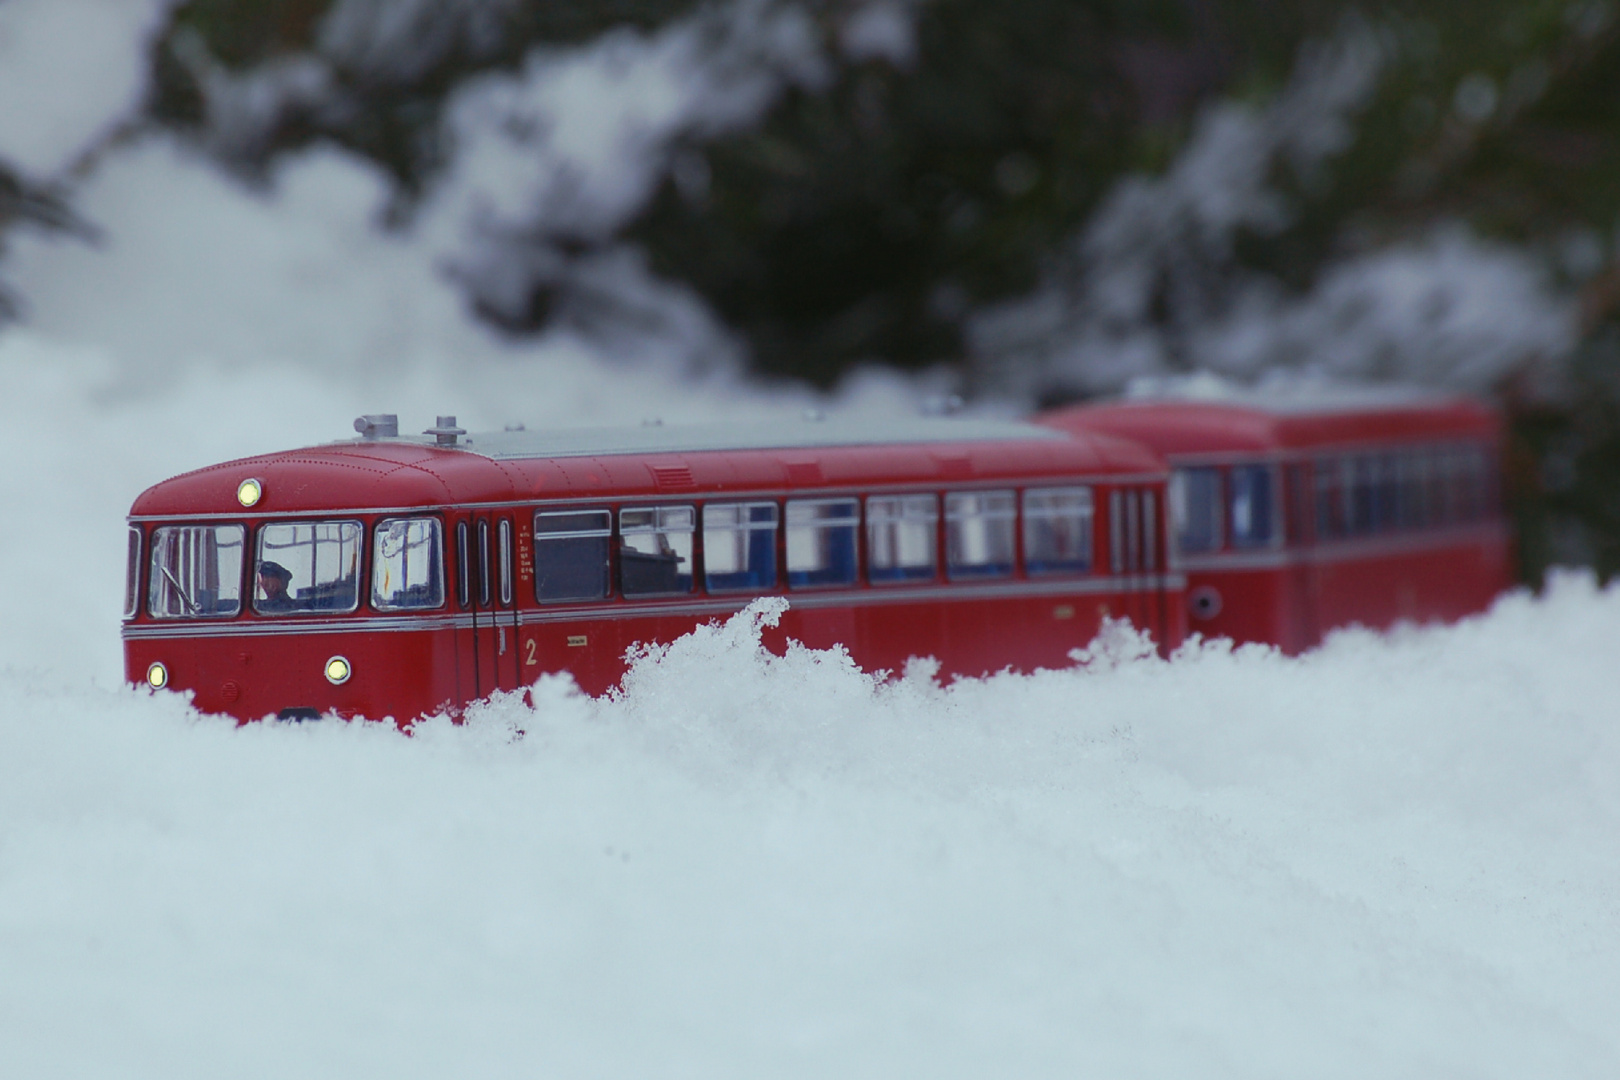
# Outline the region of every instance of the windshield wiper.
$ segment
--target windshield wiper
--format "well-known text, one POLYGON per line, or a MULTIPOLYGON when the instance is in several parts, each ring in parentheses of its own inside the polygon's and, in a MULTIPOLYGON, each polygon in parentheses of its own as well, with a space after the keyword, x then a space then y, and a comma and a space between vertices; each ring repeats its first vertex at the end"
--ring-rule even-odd
POLYGON ((179 594, 189 611, 188 613, 194 615, 200 614, 200 608, 167 566, 161 566, 161 572, 179 594))

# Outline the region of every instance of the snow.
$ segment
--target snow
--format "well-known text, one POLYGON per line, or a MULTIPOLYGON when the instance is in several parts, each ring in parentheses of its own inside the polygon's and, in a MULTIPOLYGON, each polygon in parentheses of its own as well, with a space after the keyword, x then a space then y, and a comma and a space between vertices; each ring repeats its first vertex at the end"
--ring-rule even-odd
POLYGON ((57 179, 136 111, 148 81, 143 47, 174 0, 6 0, 0 3, 0 166, 9 165, 39 183, 57 179))
POLYGON ((0 1077, 465 1076, 1610 1077, 1620 1066, 1620 739, 1619 592, 1569 574, 1459 626, 1342 633, 1305 658, 1201 643, 1164 662, 1115 626, 1071 669, 939 686, 925 661, 881 682, 834 653, 760 651, 771 604, 641 656, 618 696, 593 702, 559 679, 475 710, 466 725, 426 722, 409 738, 382 724, 234 724, 191 712, 183 698, 122 687, 118 633, 125 510, 142 487, 181 470, 244 454, 347 436, 355 414, 394 410, 411 430, 453 411, 470 427, 795 415, 807 405, 884 415, 915 406, 919 386, 869 372, 828 402, 791 387, 760 387, 650 335, 639 354, 564 330, 516 343, 471 321, 426 232, 374 227, 388 192, 374 172, 328 149, 288 158, 263 190, 243 187, 168 140, 147 135, 101 151, 72 194, 101 243, 10 232, 2 271, 29 303, 27 325, 0 330, 0 383, 10 455, 0 474, 0 598, 0 1077))

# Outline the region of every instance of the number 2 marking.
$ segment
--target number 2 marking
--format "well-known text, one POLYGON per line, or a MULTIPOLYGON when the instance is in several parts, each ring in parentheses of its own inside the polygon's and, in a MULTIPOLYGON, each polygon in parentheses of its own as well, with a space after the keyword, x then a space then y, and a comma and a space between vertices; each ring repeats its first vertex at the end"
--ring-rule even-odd
POLYGON ((537 664, 537 641, 533 637, 525 640, 526 653, 525 666, 532 666, 537 664))

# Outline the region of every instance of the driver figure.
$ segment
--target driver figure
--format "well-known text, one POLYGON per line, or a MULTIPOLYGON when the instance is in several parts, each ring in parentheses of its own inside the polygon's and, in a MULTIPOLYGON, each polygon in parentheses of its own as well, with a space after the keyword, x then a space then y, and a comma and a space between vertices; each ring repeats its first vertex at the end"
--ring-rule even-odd
POLYGON ((295 601, 286 591, 292 575, 286 568, 272 561, 262 561, 258 567, 257 581, 262 597, 255 602, 256 610, 267 613, 277 613, 295 610, 295 601))

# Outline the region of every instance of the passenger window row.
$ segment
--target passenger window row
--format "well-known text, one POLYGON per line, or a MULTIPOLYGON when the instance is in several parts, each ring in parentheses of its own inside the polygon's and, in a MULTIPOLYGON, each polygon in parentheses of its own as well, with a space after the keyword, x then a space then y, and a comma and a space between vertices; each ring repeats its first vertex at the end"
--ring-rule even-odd
POLYGON ((1341 455, 1316 459, 1313 465, 1315 496, 1314 531, 1320 540, 1449 526, 1479 521, 1493 511, 1495 482, 1486 448, 1480 445, 1416 447, 1394 452, 1341 455))
MULTIPOLYGON (((1317 539, 1328 540, 1478 521, 1492 511, 1494 480, 1483 445, 1452 445, 1317 457, 1309 463, 1312 488, 1303 487, 1303 466, 1289 465, 1291 499, 1305 512, 1290 511, 1290 533, 1302 533, 1307 515, 1317 539)), ((1266 548, 1282 541, 1278 467, 1268 464, 1182 467, 1172 471, 1169 491, 1176 550, 1183 554, 1266 548)))
MULTIPOLYGON (((598 600, 611 595, 615 550, 619 594, 629 597, 677 595, 693 591, 699 578, 696 535, 701 526, 702 584, 712 594, 773 591, 782 580, 792 590, 856 585, 862 570, 861 530, 864 524, 866 581, 876 585, 937 580, 939 573, 940 497, 933 494, 868 496, 864 501, 849 497, 704 504, 700 510, 690 505, 621 508, 616 534, 610 509, 539 510, 534 519, 536 597, 541 603, 598 600)), ((994 579, 1015 573, 1019 495, 1013 491, 947 493, 943 501, 945 575, 950 580, 994 579)), ((1029 574, 1084 573, 1092 567, 1092 493, 1089 487, 1034 489, 1023 493, 1023 560, 1029 574)))
POLYGON ((1172 471, 1169 494, 1174 535, 1178 551, 1183 554, 1205 554, 1227 548, 1250 550, 1267 547, 1276 542, 1276 468, 1265 463, 1222 467, 1208 466, 1178 468, 1172 471))
MULTIPOLYGON (((742 593, 852 586, 862 580, 878 585, 938 580, 942 522, 944 577, 953 581, 1007 578, 1016 572, 1020 551, 1024 572, 1033 576, 1086 573, 1092 568, 1093 494, 1090 487, 888 495, 735 502, 605 508, 538 510, 534 516, 535 591, 539 602, 598 600, 617 590, 627 598, 692 593, 699 581, 710 594, 742 593)), ((157 618, 229 618, 243 611, 244 576, 254 612, 266 616, 351 613, 360 608, 366 525, 356 520, 270 522, 256 528, 250 563, 248 529, 240 524, 162 525, 151 532, 146 593, 148 613, 157 618)), ((380 613, 434 610, 446 605, 445 536, 438 516, 384 519, 373 527, 369 606, 380 613)), ((513 546, 510 521, 457 523, 454 587, 462 607, 512 603, 513 546)), ((1115 491, 1112 496, 1114 572, 1155 570, 1153 493, 1115 491)), ((131 528, 125 613, 133 617, 141 559, 141 531, 131 528)))

